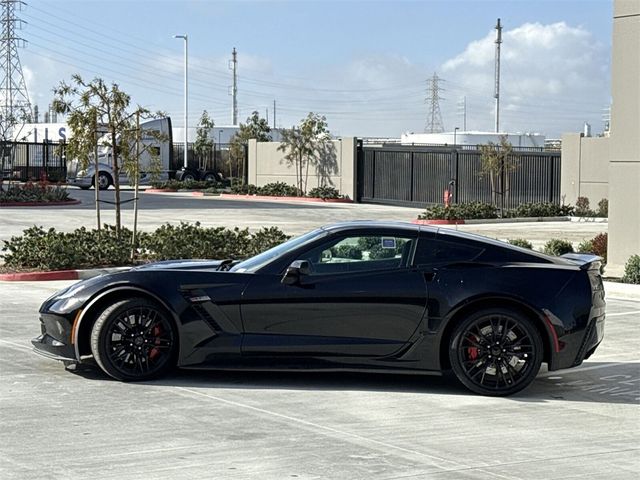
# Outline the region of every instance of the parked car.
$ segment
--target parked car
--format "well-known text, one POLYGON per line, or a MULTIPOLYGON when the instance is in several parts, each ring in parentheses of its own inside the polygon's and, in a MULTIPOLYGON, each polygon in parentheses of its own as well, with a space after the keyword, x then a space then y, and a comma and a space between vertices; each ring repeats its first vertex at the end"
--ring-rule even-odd
POLYGON ((543 361, 552 370, 576 367, 593 353, 603 338, 605 304, 599 257, 575 254, 555 258, 484 237, 446 229, 402 223, 352 222, 331 225, 310 232, 244 261, 228 260, 205 261, 185 260, 155 263, 79 282, 50 297, 40 308, 41 335, 33 340, 36 352, 72 364, 93 361, 112 378, 126 381, 145 380, 164 374, 172 367, 207 369, 303 369, 438 374, 451 369, 460 382, 472 391, 483 395, 510 395, 528 386, 535 378, 543 361))

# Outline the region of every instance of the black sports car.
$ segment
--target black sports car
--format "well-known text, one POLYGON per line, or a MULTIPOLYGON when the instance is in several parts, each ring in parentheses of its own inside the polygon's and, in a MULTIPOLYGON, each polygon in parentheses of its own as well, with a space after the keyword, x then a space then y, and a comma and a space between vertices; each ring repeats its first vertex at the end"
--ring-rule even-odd
POLYGON ((461 383, 477 394, 510 395, 532 383, 543 361, 552 370, 575 367, 592 354, 603 338, 605 307, 599 257, 573 254, 555 258, 491 239, 447 229, 401 223, 355 222, 330 225, 293 239, 245 261, 175 261, 155 263, 82 281, 62 290, 44 302, 40 309, 41 335, 32 341, 37 352, 69 364, 95 361, 112 378, 128 381, 150 379, 174 367, 206 369, 269 369, 346 370, 415 373, 437 373, 452 370, 461 383))

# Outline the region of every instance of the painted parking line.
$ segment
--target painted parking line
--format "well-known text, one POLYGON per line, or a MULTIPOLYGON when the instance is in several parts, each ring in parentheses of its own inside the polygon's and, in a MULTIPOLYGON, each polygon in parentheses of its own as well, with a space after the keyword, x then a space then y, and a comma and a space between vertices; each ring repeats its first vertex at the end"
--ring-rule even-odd
POLYGON ((12 342, 6 340, 0 339, 0 344, 4 344, 10 348, 18 349, 22 350, 31 351, 32 347, 25 345, 12 342))
POLYGON ((538 375, 538 378, 544 378, 549 377, 558 376, 564 372, 569 372, 567 373, 573 374, 581 372, 601 369, 608 368, 616 366, 620 366, 622 364, 635 364, 639 361, 629 360, 627 361, 620 361, 602 364, 597 365, 574 368, 548 372, 538 375))
POLYGON ((637 310, 633 311, 623 312, 619 312, 608 314, 606 314, 606 318, 614 317, 619 316, 631 315, 636 314, 640 314, 640 310, 637 310))

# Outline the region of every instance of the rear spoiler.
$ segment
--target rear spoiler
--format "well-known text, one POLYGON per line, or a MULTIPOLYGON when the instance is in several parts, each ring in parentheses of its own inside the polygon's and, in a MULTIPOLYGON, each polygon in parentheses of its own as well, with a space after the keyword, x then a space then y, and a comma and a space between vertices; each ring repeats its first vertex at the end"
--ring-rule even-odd
POLYGON ((581 270, 593 270, 601 268, 602 261, 602 257, 596 255, 590 254, 570 253, 561 255, 561 258, 568 260, 577 265, 578 265, 581 270))

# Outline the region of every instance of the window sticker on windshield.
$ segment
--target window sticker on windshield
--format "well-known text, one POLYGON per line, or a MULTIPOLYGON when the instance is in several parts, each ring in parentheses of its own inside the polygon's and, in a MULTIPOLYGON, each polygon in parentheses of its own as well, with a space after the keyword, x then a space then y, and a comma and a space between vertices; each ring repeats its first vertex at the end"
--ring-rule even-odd
POLYGON ((382 248, 387 249, 395 249, 396 247, 396 239, 394 238, 384 238, 383 236, 382 241, 382 248))

